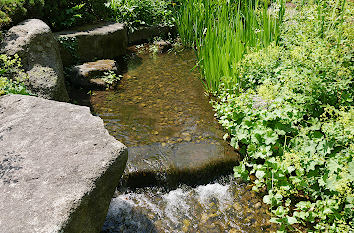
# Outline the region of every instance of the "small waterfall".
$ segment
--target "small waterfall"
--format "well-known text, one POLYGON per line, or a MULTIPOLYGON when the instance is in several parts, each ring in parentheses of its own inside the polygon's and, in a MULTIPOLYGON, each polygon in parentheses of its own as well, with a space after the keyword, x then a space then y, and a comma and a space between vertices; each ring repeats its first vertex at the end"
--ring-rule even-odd
POLYGON ((127 190, 123 193, 117 192, 117 196, 112 200, 109 211, 103 230, 104 233, 127 232, 168 232, 172 233, 185 232, 265 232, 270 226, 266 214, 266 209, 261 208, 257 197, 253 196, 244 196, 245 190, 244 185, 230 181, 230 176, 229 179, 195 187, 191 187, 186 185, 182 185, 176 189, 165 191, 160 188, 152 187, 140 189, 132 191, 127 190))

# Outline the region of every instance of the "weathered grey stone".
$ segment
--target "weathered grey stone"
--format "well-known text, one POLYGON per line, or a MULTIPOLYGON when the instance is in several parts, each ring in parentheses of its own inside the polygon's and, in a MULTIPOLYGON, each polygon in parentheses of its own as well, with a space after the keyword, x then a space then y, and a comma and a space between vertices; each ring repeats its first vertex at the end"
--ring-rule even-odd
POLYGON ((12 233, 33 232, 49 233, 54 232, 66 232, 81 233, 100 232, 106 216, 110 201, 126 164, 127 156, 126 147, 109 135, 100 118, 91 115, 89 108, 75 105, 47 100, 36 97, 15 95, 7 95, 0 98, 0 225, 0 232, 12 233))
POLYGON ((113 60, 97 60, 99 61, 85 63, 81 65, 74 66, 72 69, 72 73, 70 76, 70 80, 72 83, 81 87, 95 87, 106 88, 109 84, 104 81, 101 77, 107 72, 111 71, 117 74, 118 71, 117 68, 116 62, 113 60))
POLYGON ((7 33, 1 46, 1 53, 5 53, 12 56, 18 54, 22 61, 24 70, 28 73, 29 77, 27 81, 27 86, 32 93, 44 98, 57 100, 60 101, 68 101, 69 99, 64 81, 63 69, 58 44, 48 25, 46 25, 43 21, 36 19, 31 19, 23 22, 18 25, 11 28, 7 33))
POLYGON ((176 33, 176 31, 175 27, 159 25, 155 26, 147 27, 141 27, 128 32, 128 43, 131 44, 136 44, 148 41, 149 40, 154 39, 154 37, 160 37, 163 39, 167 39, 169 35, 173 38, 176 33))
POLYGON ((179 183, 188 183, 192 184, 209 180, 224 173, 229 173, 235 165, 239 162, 240 158, 238 154, 234 152, 231 147, 229 152, 222 144, 222 142, 211 141, 213 142, 195 143, 188 142, 164 145, 157 143, 155 144, 129 147, 129 157, 123 179, 126 185, 133 187, 141 187, 153 184, 156 185, 164 185, 173 186, 179 183))
POLYGON ((60 47, 63 63, 65 67, 66 66, 74 64, 76 59, 81 62, 86 62, 91 61, 97 59, 111 59, 125 54, 127 46, 127 32, 124 24, 116 23, 100 23, 102 24, 90 25, 79 28, 75 30, 59 32, 55 35, 61 40, 67 38, 72 39, 76 45, 73 45, 75 51, 69 51, 67 47, 62 43, 60 47), (75 58, 72 53, 74 52, 77 57, 75 58))

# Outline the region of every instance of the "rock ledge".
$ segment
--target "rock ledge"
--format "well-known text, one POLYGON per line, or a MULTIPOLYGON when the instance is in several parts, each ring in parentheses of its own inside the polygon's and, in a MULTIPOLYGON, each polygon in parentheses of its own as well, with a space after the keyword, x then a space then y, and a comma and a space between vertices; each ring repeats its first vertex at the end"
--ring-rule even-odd
POLYGON ((31 232, 76 232, 100 232, 106 216, 108 208, 116 186, 125 167, 127 156, 127 150, 125 146, 109 135, 100 118, 91 115, 89 108, 70 104, 57 102, 29 96, 7 95, 0 98, 0 218, 0 232, 14 233, 31 232))

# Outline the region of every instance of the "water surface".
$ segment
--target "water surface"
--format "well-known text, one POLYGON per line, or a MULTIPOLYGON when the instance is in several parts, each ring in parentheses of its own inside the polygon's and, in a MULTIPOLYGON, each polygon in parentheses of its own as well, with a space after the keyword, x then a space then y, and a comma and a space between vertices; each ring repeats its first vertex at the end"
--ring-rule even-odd
POLYGON ((192 69, 196 62, 193 51, 189 50, 156 55, 132 48, 132 52, 121 67, 124 71, 123 79, 115 90, 92 92, 91 101, 93 112, 102 118, 111 135, 128 146, 129 158, 124 177, 125 187, 119 187, 111 204, 103 232, 265 232, 270 231, 269 215, 260 198, 250 191, 245 184, 232 180, 229 175, 207 183, 207 178, 216 177, 223 173, 231 174, 232 168, 239 159, 239 155, 222 138, 224 133, 214 116, 208 97, 205 93, 197 71, 192 69), (153 186, 158 181, 167 185, 153 186), (178 181, 171 184, 170 180, 178 181))

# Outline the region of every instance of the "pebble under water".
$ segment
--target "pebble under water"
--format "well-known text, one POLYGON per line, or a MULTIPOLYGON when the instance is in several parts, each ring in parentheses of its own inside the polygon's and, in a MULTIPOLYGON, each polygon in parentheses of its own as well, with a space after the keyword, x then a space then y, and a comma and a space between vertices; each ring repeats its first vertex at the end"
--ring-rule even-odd
MULTIPOLYGON (((194 162, 210 161, 211 157, 216 157, 222 152, 221 160, 231 158, 238 161, 239 155, 222 138, 224 133, 214 116, 208 96, 204 95, 204 90, 197 71, 191 71, 196 62, 194 53, 190 50, 153 55, 148 52, 134 48, 127 60, 127 68, 120 83, 115 90, 99 91, 93 91, 90 100, 92 111, 103 119, 108 132, 128 147, 130 159, 123 177, 128 177, 127 173, 137 169, 146 169, 154 172, 173 166, 190 169, 194 162), (140 154, 148 153, 150 157, 139 159, 140 154), (143 162, 143 166, 136 166, 136 162, 143 162), (172 157, 172 162, 161 162, 172 157), (202 161, 198 156, 203 157, 202 161)), ((129 187, 129 181, 124 188, 119 186, 111 203, 102 233, 125 232, 269 232, 274 230, 274 226, 269 222, 270 216, 260 197, 254 194, 246 184, 233 180, 232 175, 221 177, 208 183, 198 182, 196 176, 186 176, 189 182, 171 187, 159 187, 148 184, 138 187, 129 187)), ((142 173, 137 174, 128 181, 140 179, 145 181, 142 173)))

